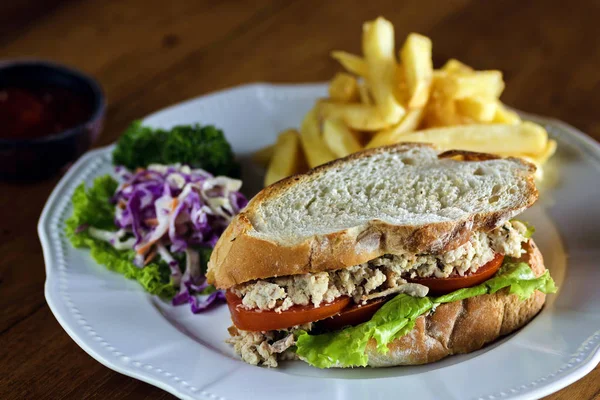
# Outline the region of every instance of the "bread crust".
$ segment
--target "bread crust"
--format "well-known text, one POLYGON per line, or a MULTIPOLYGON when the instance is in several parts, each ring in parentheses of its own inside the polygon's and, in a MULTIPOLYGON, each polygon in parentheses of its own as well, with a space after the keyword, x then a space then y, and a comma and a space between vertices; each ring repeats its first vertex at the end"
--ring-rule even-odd
MULTIPOLYGON (((542 309, 546 296, 537 290, 529 299, 522 301, 514 294, 508 294, 510 289, 506 288, 496 293, 477 296, 464 300, 439 305, 434 312, 418 318, 414 329, 406 335, 388 344, 389 352, 383 355, 376 350, 376 343, 373 339, 368 343, 366 351, 369 358, 368 364, 373 367, 382 367, 425 364, 437 361, 450 355, 473 352, 505 335, 509 334, 527 324, 542 309)), ((523 246, 526 251, 521 260, 529 263, 537 277, 546 270, 541 253, 534 242, 531 240, 523 246)))
MULTIPOLYGON (((524 201, 517 207, 494 212, 472 214, 464 219, 424 225, 394 225, 378 220, 373 220, 363 225, 323 235, 312 236, 294 245, 284 244, 262 238, 253 227, 252 221, 256 205, 271 198, 277 197, 289 187, 295 185, 339 164, 385 152, 401 152, 414 147, 432 147, 426 144, 409 143, 367 150, 320 166, 306 173, 284 179, 264 189, 254 197, 246 208, 234 218, 217 243, 208 264, 207 281, 221 289, 226 289, 238 284, 253 280, 280 276, 312 273, 346 268, 363 263, 386 254, 415 253, 443 253, 454 249, 465 243, 474 231, 488 231, 532 205, 539 198, 533 176, 536 167, 519 158, 508 159, 527 168, 527 188, 524 201)), ((497 158, 497 156, 463 151, 441 153, 439 157, 461 157, 465 162, 497 158)))

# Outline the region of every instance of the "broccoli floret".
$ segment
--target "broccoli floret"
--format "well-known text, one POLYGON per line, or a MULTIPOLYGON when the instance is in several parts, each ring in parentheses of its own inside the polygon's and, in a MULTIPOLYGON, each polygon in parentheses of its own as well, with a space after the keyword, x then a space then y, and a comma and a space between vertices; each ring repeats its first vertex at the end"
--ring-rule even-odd
POLYGON ((150 164, 155 163, 161 163, 162 159, 162 151, 167 132, 160 130, 154 130, 151 128, 142 126, 141 121, 134 121, 121 136, 113 153, 113 163, 116 165, 121 165, 131 170, 141 167, 145 167, 150 164))
POLYGON ((131 170, 154 163, 167 164, 179 163, 188 165, 194 168, 202 168, 215 175, 222 175, 234 177, 240 177, 240 168, 234 157, 231 147, 225 138, 222 131, 212 126, 191 125, 183 126, 177 126, 168 131, 141 126, 141 122, 136 121, 126 130, 119 140, 113 154, 113 164, 122 165, 131 170))
POLYGON ((216 175, 234 176, 238 177, 240 172, 239 167, 235 162, 233 153, 230 145, 225 138, 223 132, 213 126, 205 126, 196 125, 192 126, 177 126, 172 129, 167 136, 163 152, 164 164, 180 163, 189 165, 196 168, 202 168, 216 175))

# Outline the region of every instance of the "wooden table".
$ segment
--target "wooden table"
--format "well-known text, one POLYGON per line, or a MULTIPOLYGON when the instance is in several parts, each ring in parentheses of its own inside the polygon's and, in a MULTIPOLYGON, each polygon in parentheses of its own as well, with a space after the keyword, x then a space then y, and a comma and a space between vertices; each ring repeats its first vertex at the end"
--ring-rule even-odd
MULTIPOLYGON (((109 101, 106 128, 97 145, 113 142, 130 121, 169 105, 208 92, 248 82, 306 82, 327 80, 339 68, 327 55, 333 48, 359 52, 362 22, 382 14, 395 23, 398 41, 413 30, 432 37, 436 65, 453 56, 478 68, 498 68, 504 71, 507 87, 503 98, 508 104, 524 110, 563 119, 600 140, 600 46, 596 43, 600 34, 600 4, 596 2, 455 0, 365 1, 345 2, 346 6, 318 0, 292 1, 262 0, 232 2, 228 1, 96 0, 81 1, 27 0, 19 2, 0 2, 0 58, 33 57, 50 59, 75 66, 97 77, 103 85, 109 101)), ((43 205, 59 177, 35 184, 0 184, 0 399, 112 398, 173 398, 163 391, 105 368, 80 349, 60 327, 43 299, 44 265, 35 227, 43 205)), ((591 399, 600 396, 600 366, 587 376, 548 398, 552 399, 591 399)))

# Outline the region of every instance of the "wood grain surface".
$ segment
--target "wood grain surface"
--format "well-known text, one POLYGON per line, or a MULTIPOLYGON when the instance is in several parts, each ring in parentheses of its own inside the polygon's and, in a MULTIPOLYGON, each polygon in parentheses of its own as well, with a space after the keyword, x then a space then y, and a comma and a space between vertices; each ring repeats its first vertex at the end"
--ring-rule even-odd
MULTIPOLYGON (((359 52, 362 22, 382 14, 395 24, 398 41, 414 30, 432 37, 434 45, 434 60, 438 66, 451 56, 479 68, 498 68, 504 71, 507 87, 502 100, 519 109, 562 119, 600 140, 600 46, 596 43, 600 34, 600 1, 483 1, 469 0, 351 1, 341 2, 314 0, 191 1, 133 0, 27 0, 0 2, 0 59, 28 57, 49 59, 74 66, 96 77, 102 83, 109 101, 106 126, 97 146, 113 142, 131 120, 191 97, 247 82, 309 82, 327 80, 339 68, 327 55, 333 48, 359 52)), ((173 398, 163 391, 105 368, 80 349, 58 324, 45 303, 43 289, 45 275, 41 249, 35 227, 45 201, 60 177, 32 184, 0 183, 0 399, 145 399, 173 398)), ((584 378, 547 399, 600 399, 600 366, 584 378)))

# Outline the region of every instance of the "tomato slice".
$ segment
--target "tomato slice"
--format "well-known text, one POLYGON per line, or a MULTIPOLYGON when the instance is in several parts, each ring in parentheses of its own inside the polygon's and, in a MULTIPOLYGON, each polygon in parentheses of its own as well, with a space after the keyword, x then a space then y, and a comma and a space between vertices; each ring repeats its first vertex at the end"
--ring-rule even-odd
POLYGON ((330 303, 324 304, 319 307, 315 307, 311 305, 303 306, 294 306, 287 310, 279 313, 271 310, 249 310, 241 307, 242 299, 230 291, 226 291, 226 299, 231 315, 232 320, 235 326, 240 329, 250 331, 265 331, 288 328, 294 326, 321 320, 336 314, 349 305, 350 297, 341 297, 330 303))
POLYGON ((354 326, 366 321, 370 320, 375 313, 377 311, 389 300, 389 296, 383 298, 375 299, 363 305, 354 304, 341 311, 340 313, 324 320, 320 321, 318 325, 319 329, 323 329, 329 331, 338 330, 346 326, 354 326))
POLYGON ((502 264, 504 257, 504 255, 497 253, 492 260, 482 266, 474 272, 464 276, 452 275, 446 278, 437 278, 433 277, 406 279, 410 282, 421 284, 429 288, 429 294, 438 295, 446 294, 456 290, 477 285, 491 278, 498 270, 502 264))

